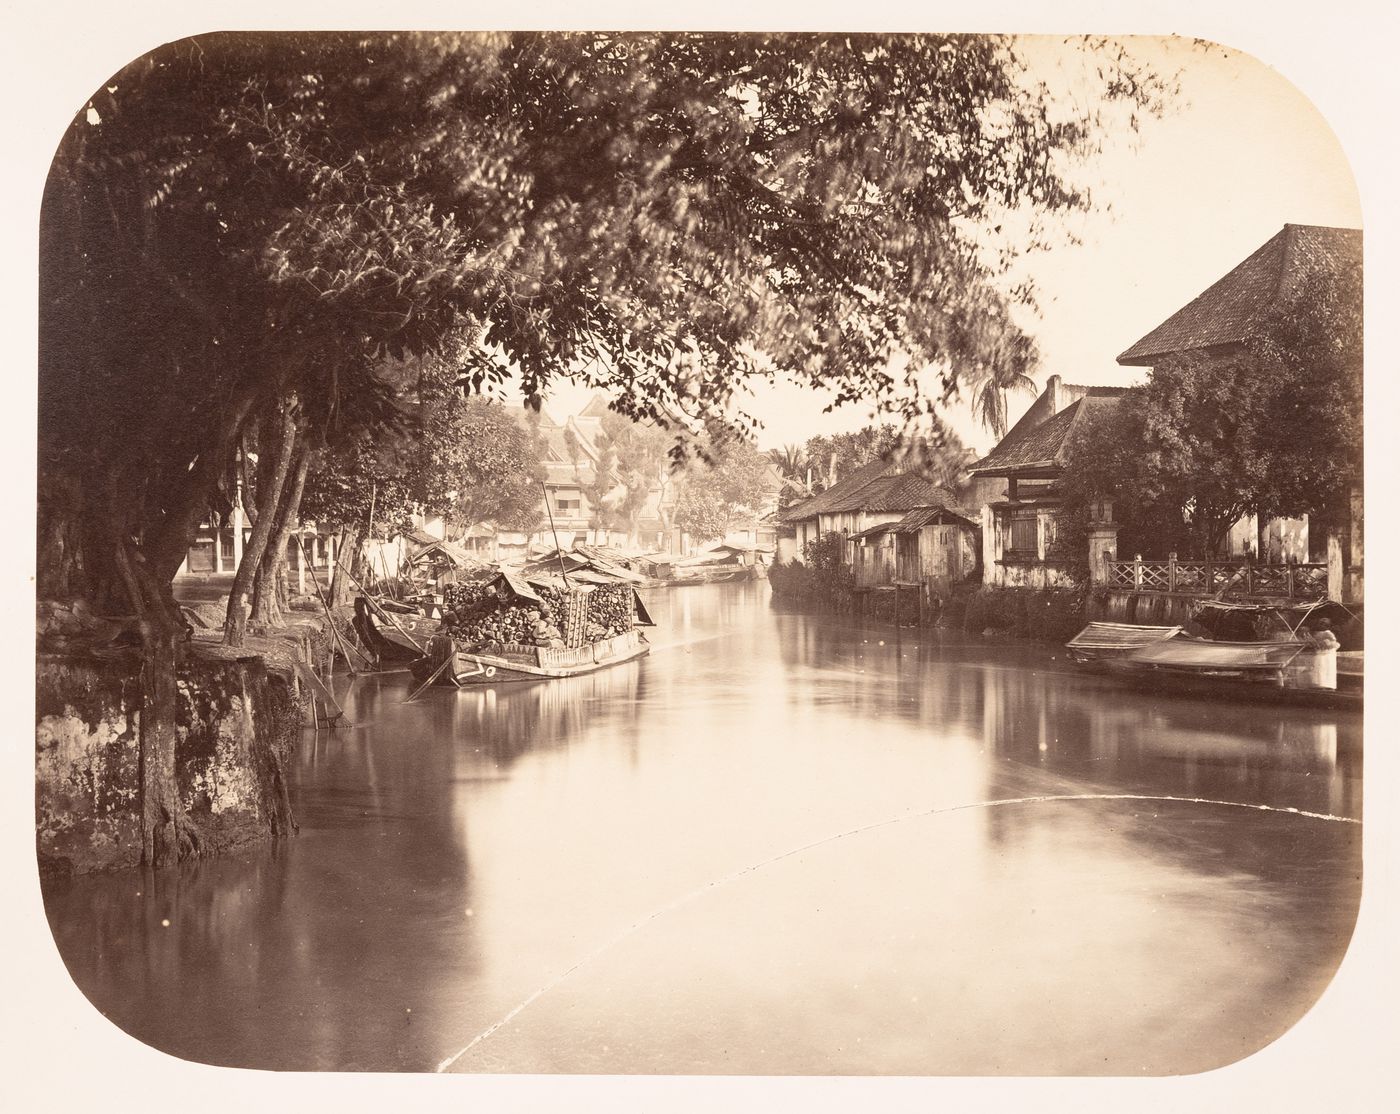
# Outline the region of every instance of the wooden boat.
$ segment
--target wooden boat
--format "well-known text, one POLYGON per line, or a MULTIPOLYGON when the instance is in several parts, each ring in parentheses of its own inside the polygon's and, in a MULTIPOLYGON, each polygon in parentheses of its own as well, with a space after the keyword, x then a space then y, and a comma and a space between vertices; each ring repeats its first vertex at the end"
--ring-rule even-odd
POLYGON ((1173 636, 1181 631, 1181 626, 1152 626, 1092 621, 1066 645, 1075 661, 1085 663, 1101 661, 1122 656, 1136 649, 1173 636))
POLYGON ((1075 660, 1139 687, 1231 699, 1332 708, 1360 708, 1362 700, 1359 686, 1338 689, 1335 638, 1330 646, 1321 644, 1281 617, 1282 609, 1266 605, 1210 603, 1207 608, 1220 612, 1249 613, 1270 636, 1253 641, 1200 637, 1183 633, 1180 628, 1091 623, 1066 645, 1075 660))
POLYGON ((439 630, 438 620, 427 617, 421 611, 360 595, 354 601, 355 612, 351 624, 362 644, 383 663, 405 665, 422 656, 427 642, 439 630))
POLYGON ((425 684, 431 677, 434 683, 451 686, 485 685, 564 678, 592 672, 639 658, 649 653, 650 645, 641 630, 633 630, 575 648, 556 648, 510 643, 491 651, 463 651, 446 633, 438 633, 427 643, 427 652, 410 664, 416 683, 425 684))

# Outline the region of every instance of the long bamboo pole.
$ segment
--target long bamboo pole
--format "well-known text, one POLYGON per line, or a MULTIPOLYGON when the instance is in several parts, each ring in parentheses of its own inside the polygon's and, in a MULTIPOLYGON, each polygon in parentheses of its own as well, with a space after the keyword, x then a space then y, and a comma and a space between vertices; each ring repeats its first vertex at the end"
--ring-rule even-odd
POLYGON ((556 548, 556 553, 559 559, 561 574, 566 588, 570 588, 562 552, 559 542, 549 501, 547 487, 542 483, 542 490, 544 494, 544 500, 556 548))
MULTIPOLYGON (((325 595, 319 583, 319 579, 306 556, 304 544, 299 531, 295 536, 297 541, 299 552, 303 562, 310 570, 312 579, 324 608, 334 641, 339 645, 353 678, 356 674, 355 665, 350 655, 348 645, 339 631, 325 595)), ((364 658, 365 664, 369 664, 368 659, 364 658)))

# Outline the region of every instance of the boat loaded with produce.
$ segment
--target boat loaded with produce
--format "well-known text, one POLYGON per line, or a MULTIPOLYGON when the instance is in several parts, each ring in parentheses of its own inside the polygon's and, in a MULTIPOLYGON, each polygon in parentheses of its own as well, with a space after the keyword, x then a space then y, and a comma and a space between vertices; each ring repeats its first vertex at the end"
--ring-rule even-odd
POLYGON ((487 581, 447 586, 442 621, 423 653, 410 667, 417 682, 460 686, 569 677, 633 660, 649 652, 649 644, 639 627, 654 625, 631 583, 582 584, 555 577, 524 578, 504 571, 487 581))

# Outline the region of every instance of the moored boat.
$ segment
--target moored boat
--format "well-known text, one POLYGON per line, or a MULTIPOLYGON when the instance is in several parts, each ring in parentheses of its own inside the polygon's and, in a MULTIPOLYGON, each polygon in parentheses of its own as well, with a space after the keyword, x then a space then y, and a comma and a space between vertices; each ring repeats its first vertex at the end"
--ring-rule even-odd
POLYGON ((376 599, 363 594, 355 598, 352 626, 361 643, 382 663, 401 667, 422 655, 426 644, 439 628, 439 621, 424 614, 421 610, 376 599))
POLYGON ((575 648, 543 647, 511 642, 489 651, 468 651, 458 648, 449 635, 439 633, 429 642, 426 653, 410 665, 415 680, 421 685, 434 678, 438 684, 465 686, 556 679, 584 674, 639 658, 649 653, 650 647, 644 633, 636 629, 575 648))
POLYGON ((1337 641, 1325 624, 1309 631, 1303 624, 1324 605, 1295 607, 1210 601, 1201 607, 1187 629, 1119 624, 1091 623, 1066 645, 1076 661, 1139 687, 1240 700, 1334 708, 1361 707, 1360 685, 1338 688, 1337 641), (1286 613, 1297 614, 1297 621, 1289 622, 1286 613), (1254 635, 1252 639, 1219 635, 1254 635))
POLYGON ((630 661, 648 654, 650 645, 638 626, 653 623, 634 587, 628 583, 592 584, 545 576, 526 577, 504 570, 494 578, 456 598, 440 629, 409 667, 420 685, 484 685, 571 677, 630 661))
POLYGON ((1181 631, 1181 626, 1151 626, 1095 621, 1090 623, 1066 645, 1074 660, 1083 663, 1095 662, 1120 657, 1136 649, 1173 636, 1181 631))

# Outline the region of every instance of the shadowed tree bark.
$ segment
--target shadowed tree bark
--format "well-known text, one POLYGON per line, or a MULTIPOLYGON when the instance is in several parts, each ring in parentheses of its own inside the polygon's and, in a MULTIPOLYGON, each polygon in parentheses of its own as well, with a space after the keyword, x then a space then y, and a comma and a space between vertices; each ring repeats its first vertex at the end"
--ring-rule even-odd
POLYGON ((231 589, 225 623, 224 644, 231 647, 242 647, 250 610, 249 601, 254 579, 276 524, 278 507, 291 465, 296 437, 296 405, 294 400, 279 404, 276 424, 270 431, 264 460, 260 460, 259 474, 266 468, 266 476, 260 475, 256 497, 257 515, 231 589))

